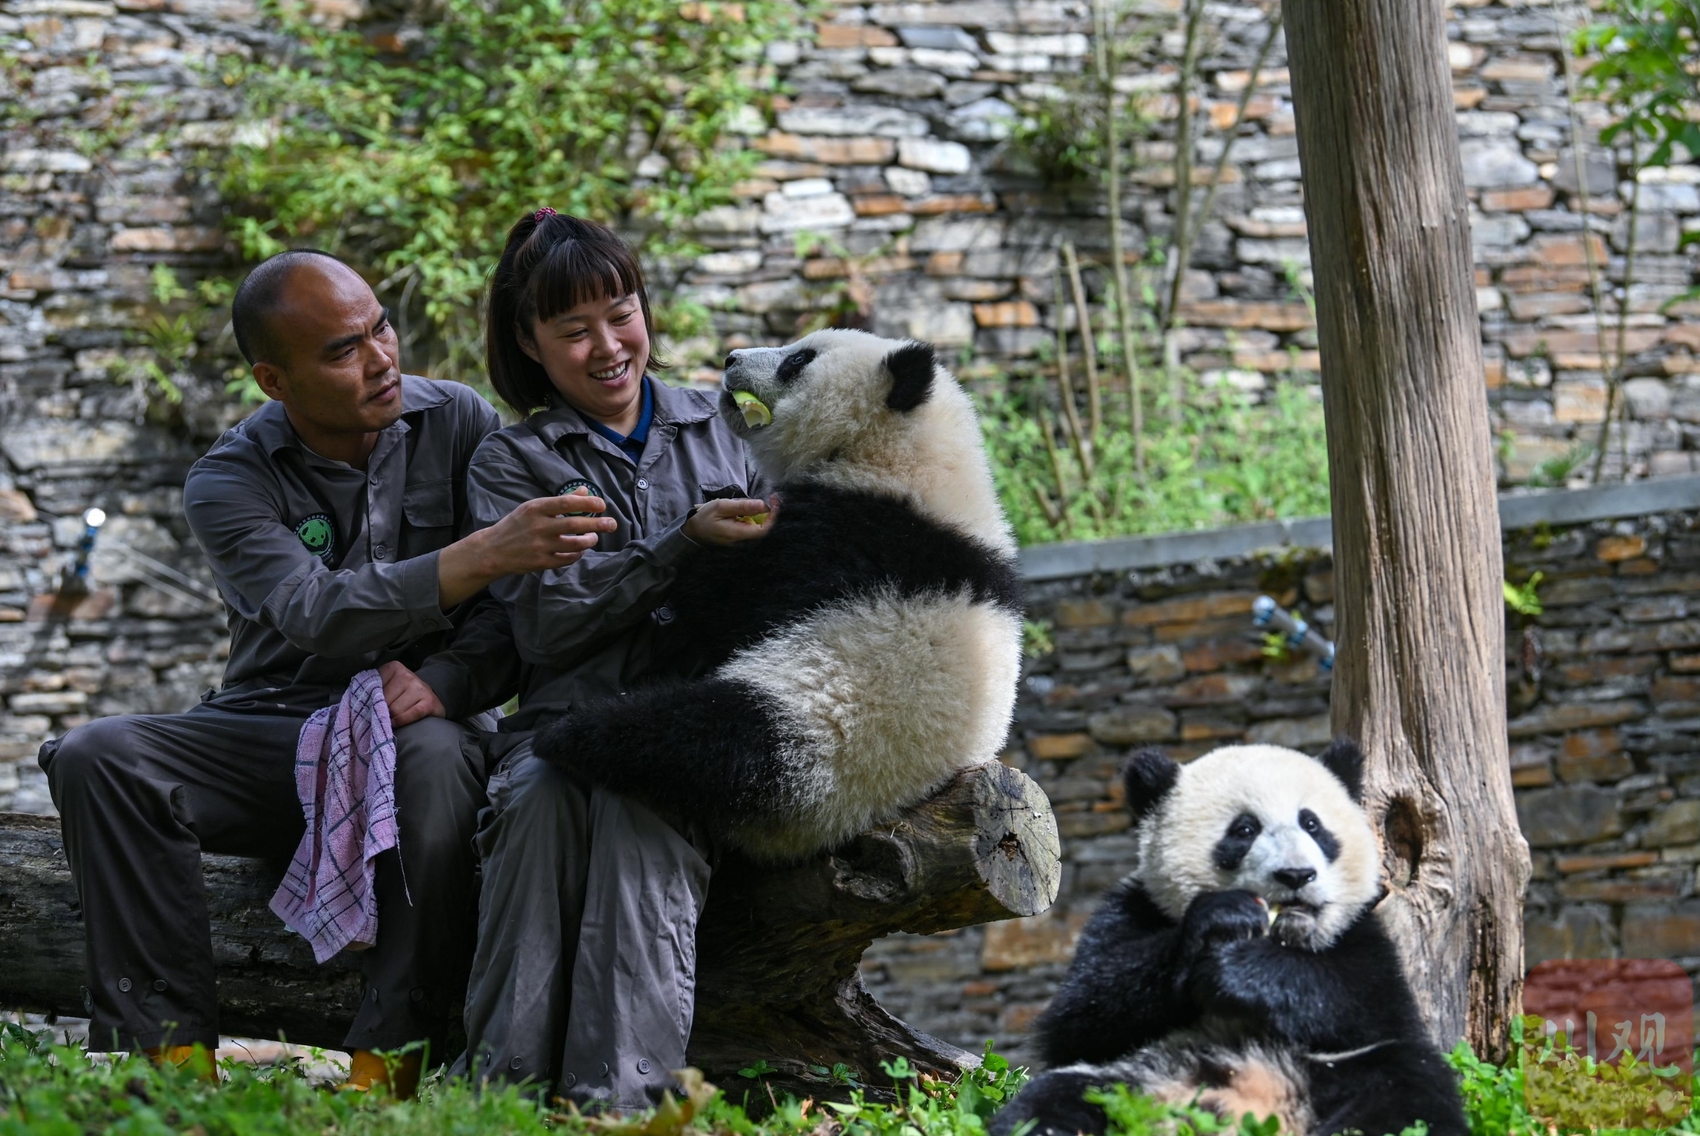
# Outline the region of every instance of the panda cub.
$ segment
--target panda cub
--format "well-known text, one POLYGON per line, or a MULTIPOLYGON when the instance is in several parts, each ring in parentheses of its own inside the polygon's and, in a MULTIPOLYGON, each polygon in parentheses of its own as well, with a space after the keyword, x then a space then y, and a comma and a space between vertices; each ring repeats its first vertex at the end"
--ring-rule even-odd
POLYGON ((634 689, 621 698, 575 709, 539 736, 537 752, 578 777, 644 801, 669 816, 694 818, 757 860, 795 860, 837 844, 931 793, 962 768, 993 759, 1009 730, 1019 668, 1022 606, 1013 535, 1000 509, 972 403, 927 344, 824 329, 786 347, 734 350, 726 361, 721 406, 781 498, 773 527, 763 539, 692 552, 666 599, 677 644, 694 656, 693 676, 634 689))
POLYGON ((1454 1075, 1426 1034, 1395 949, 1372 911, 1382 896, 1377 845, 1361 804, 1361 754, 1353 743, 1341 739, 1317 758, 1267 744, 1224 747, 1181 767, 1155 750, 1136 754, 1125 771, 1126 800, 1134 817, 1138 866, 1105 900, 1083 932, 1066 980, 1037 1025, 1043 1057, 1052 1068, 1035 1079, 993 1120, 991 1136, 1007 1136, 1030 1119, 1035 1136, 1104 1132, 1107 1118, 1082 1097, 1089 1088, 1122 1082, 1170 1103, 1197 1103, 1225 1118, 1279 1116, 1283 1133, 1325 1136, 1352 1131, 1381 1136, 1423 1121, 1434 1136, 1468 1136, 1454 1075))

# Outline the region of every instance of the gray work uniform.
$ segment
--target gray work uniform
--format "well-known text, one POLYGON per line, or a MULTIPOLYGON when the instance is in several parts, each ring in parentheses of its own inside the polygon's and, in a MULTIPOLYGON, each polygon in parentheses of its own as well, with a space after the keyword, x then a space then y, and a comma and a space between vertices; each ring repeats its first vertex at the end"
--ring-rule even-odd
POLYGON ((654 1102, 684 1062, 694 1006, 695 930, 711 874, 702 845, 641 805, 597 789, 586 790, 533 754, 530 732, 542 716, 588 698, 612 696, 657 669, 656 633, 671 620, 663 594, 697 547, 681 530, 692 506, 712 496, 762 496, 765 492, 741 440, 718 418, 713 397, 650 380, 655 409, 649 432, 636 462, 563 403, 494 434, 476 453, 467 480, 475 523, 492 525, 520 503, 586 482, 618 526, 571 567, 501 579, 491 590, 507 607, 518 651, 526 667, 518 713, 503 723, 504 757, 493 774, 478 837, 483 866, 478 943, 467 1000, 468 1057, 479 1076, 548 1083, 568 1097, 636 1108, 654 1102))
POLYGON ((91 1046, 119 1048, 218 1042, 217 994, 200 856, 205 851, 288 858, 304 829, 293 770, 299 730, 307 714, 338 700, 351 675, 390 660, 402 661, 429 682, 448 713, 398 729, 396 783, 400 861, 393 850, 377 859, 378 938, 361 956, 367 991, 346 1042, 349 1048, 391 1048, 424 1038, 441 1057, 469 962, 476 903, 473 835, 484 789, 484 759, 476 732, 461 722, 507 697, 519 672, 500 605, 485 594, 446 615, 438 604, 437 553, 468 525, 463 475, 475 449, 500 423, 492 408, 467 387, 406 376, 401 419, 381 432, 364 471, 320 456, 303 446, 279 403, 268 403, 224 435, 191 469, 184 487, 186 513, 227 605, 232 648, 222 687, 186 713, 99 718, 43 745, 40 756, 56 804, 85 922, 91 1046))

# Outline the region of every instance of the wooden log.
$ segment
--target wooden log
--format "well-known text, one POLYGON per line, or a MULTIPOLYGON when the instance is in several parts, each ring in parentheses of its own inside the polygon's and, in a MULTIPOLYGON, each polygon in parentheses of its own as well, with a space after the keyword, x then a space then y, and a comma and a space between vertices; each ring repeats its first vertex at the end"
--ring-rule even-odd
MULTIPOLYGON (((698 1005, 690 1052, 692 1063, 722 1080, 760 1059, 778 1071, 772 1080, 786 1088, 817 1090, 823 1080, 810 1069, 842 1063, 866 1077, 878 1077, 880 1061, 902 1056, 924 1070, 947 1075, 975 1063, 977 1057, 909 1028, 881 1008, 861 983, 857 962, 873 939, 897 931, 928 933, 1044 911, 1055 900, 1061 875, 1055 818, 1041 790, 1021 772, 992 761, 964 771, 932 797, 838 849, 793 866, 772 868, 729 857, 717 870, 698 934, 698 1005)), ((304 940, 284 929, 266 907, 283 865, 210 854, 203 859, 220 993, 221 1027, 225 1033, 339 1047, 361 993, 355 960, 346 954, 317 967, 304 940)), ((84 1017, 82 920, 55 818, 0 813, 0 1005, 84 1017)))

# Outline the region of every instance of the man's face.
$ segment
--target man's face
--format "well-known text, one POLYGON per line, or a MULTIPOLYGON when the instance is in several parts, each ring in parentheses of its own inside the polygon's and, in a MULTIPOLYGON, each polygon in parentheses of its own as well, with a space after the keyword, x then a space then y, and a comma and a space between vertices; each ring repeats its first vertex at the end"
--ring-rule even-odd
POLYGON ((257 363, 254 368, 255 379, 269 396, 284 403, 297 427, 327 436, 371 434, 393 424, 403 412, 398 341, 387 314, 367 284, 349 268, 328 258, 314 258, 295 267, 284 282, 281 303, 271 316, 275 339, 281 346, 277 363, 257 363))

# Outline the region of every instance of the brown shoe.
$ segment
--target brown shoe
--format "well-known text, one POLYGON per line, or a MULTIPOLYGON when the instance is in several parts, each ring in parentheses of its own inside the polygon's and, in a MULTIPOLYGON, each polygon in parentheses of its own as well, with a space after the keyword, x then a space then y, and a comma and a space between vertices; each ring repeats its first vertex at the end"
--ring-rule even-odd
POLYGON ((359 1049, 351 1053, 351 1064, 348 1079, 337 1089, 366 1092, 379 1087, 398 1100, 410 1100, 416 1096, 422 1067, 422 1053, 415 1051, 396 1057, 386 1057, 369 1050, 359 1049))
POLYGON ((204 1045, 197 1044, 186 1046, 146 1047, 140 1051, 157 1066, 162 1067, 168 1065, 191 1072, 198 1079, 216 1084, 220 1081, 214 1056, 204 1045))

